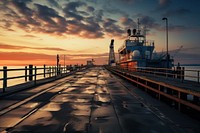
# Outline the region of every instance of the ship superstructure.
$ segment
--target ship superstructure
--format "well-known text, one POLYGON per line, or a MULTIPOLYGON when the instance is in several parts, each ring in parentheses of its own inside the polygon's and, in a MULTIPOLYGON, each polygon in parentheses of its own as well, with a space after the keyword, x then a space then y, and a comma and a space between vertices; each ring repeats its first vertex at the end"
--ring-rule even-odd
POLYGON ((132 32, 129 28, 127 31, 128 36, 123 45, 118 49, 119 57, 119 62, 118 64, 123 67, 133 68, 136 67, 148 67, 167 68, 171 68, 173 65, 173 59, 170 59, 170 57, 165 55, 156 56, 156 54, 152 52, 154 52, 155 45, 153 40, 146 40, 146 32, 145 28, 143 32, 142 32, 139 27, 139 19, 138 22, 138 29, 133 29, 132 32))

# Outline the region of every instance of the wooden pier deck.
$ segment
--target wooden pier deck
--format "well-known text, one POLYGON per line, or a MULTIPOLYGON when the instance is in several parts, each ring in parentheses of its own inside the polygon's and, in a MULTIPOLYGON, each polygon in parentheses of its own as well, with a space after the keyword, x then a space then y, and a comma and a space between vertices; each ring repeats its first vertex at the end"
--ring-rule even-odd
POLYGON ((200 129, 200 121, 192 118, 170 107, 164 103, 152 97, 126 80, 114 75, 103 67, 93 67, 75 73, 64 78, 53 81, 52 82, 14 93, 0 98, 0 132, 55 132, 57 133, 62 132, 73 133, 77 132, 88 133, 100 133, 98 132, 107 133, 130 133, 134 132, 141 133, 147 132, 178 133, 176 132, 185 133, 198 133, 200 129))

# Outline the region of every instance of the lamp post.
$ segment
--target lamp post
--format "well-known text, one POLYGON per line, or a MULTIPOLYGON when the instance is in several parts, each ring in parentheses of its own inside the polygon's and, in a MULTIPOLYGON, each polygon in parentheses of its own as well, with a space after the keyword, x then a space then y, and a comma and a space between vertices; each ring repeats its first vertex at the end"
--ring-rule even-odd
POLYGON ((165 16, 164 18, 161 19, 166 21, 166 54, 167 64, 167 68, 169 68, 169 60, 168 47, 168 20, 165 16))
POLYGON ((64 56, 64 68, 65 66, 65 54, 64 56))
POLYGON ((59 55, 57 53, 57 76, 59 73, 59 55))

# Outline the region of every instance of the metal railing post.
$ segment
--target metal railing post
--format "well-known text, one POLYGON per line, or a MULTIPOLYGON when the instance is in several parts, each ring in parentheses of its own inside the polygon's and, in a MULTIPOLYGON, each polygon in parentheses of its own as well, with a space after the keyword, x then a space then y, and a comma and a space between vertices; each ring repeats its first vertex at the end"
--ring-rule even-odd
POLYGON ((46 76, 46 65, 44 63, 44 79, 46 76))
POLYGON ((37 69, 35 65, 35 69, 33 70, 35 70, 34 75, 34 83, 36 86, 37 74, 37 69))
POLYGON ((198 79, 197 80, 199 84, 199 71, 197 71, 197 77, 198 79))
POLYGON ((186 68, 182 67, 181 72, 181 79, 183 83, 184 77, 185 69, 186 68))
POLYGON ((57 70, 56 66, 54 72, 55 70, 55 76, 57 76, 57 72, 58 68, 57 70))
POLYGON ((32 81, 33 79, 33 65, 29 65, 29 81, 32 81))
POLYGON ((51 76, 55 75, 54 74, 54 70, 52 65, 51 67, 51 76))
POLYGON ((3 92, 5 92, 5 90, 7 87, 7 67, 5 65, 3 68, 3 92))
POLYGON ((27 66, 25 66, 25 80, 27 83, 27 66))
POLYGON ((51 66, 49 66, 49 77, 51 77, 51 66))

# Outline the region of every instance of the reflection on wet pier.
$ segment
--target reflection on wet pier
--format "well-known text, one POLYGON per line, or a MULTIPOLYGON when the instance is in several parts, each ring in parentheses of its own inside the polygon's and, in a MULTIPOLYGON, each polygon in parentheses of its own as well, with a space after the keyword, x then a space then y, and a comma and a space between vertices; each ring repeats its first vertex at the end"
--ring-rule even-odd
POLYGON ((77 132, 90 133, 130 133, 135 132, 140 133, 149 132, 156 133, 160 132, 164 133, 175 132, 198 132, 200 129, 200 122, 189 117, 171 108, 165 104, 153 98, 128 82, 112 74, 102 67, 93 67, 75 73, 61 79, 42 85, 9 95, 0 98, 0 132, 57 132, 55 133, 62 132, 73 133, 77 132))

